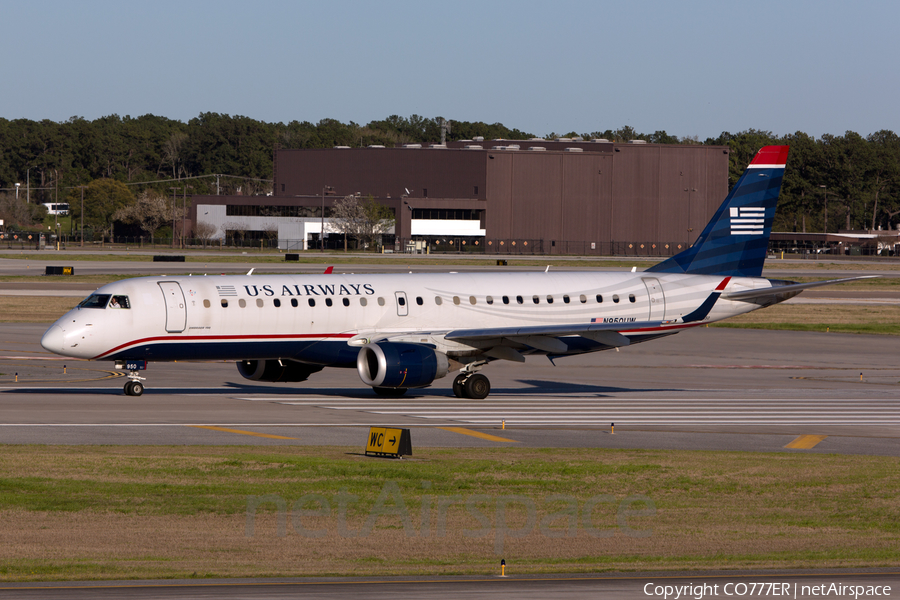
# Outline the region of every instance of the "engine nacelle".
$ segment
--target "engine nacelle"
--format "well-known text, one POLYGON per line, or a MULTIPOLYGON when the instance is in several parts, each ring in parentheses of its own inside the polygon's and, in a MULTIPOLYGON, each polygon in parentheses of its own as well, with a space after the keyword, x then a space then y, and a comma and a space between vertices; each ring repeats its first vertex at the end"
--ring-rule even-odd
POLYGON ((415 388, 430 385, 433 381, 446 375, 449 370, 449 361, 447 356, 428 346, 410 343, 401 343, 381 342, 367 344, 361 348, 357 357, 357 369, 363 382, 374 387, 399 388, 415 388))
POLYGON ((255 381, 272 382, 299 382, 307 380, 309 376, 323 369, 323 366, 282 359, 283 360, 244 360, 237 362, 238 371, 244 378, 255 381))

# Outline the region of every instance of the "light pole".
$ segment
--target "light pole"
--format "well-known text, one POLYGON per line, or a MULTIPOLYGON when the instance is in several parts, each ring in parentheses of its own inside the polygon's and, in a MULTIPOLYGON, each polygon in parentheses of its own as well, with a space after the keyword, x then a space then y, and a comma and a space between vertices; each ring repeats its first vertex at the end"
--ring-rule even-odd
POLYGON ((181 246, 182 250, 184 247, 184 235, 185 227, 186 205, 186 189, 193 186, 183 186, 183 201, 182 222, 182 226, 180 234, 181 246))
POLYGON ((56 239, 57 251, 61 250, 60 249, 59 231, 58 214, 58 170, 54 168, 55 178, 55 202, 54 211, 55 221, 56 233, 57 241, 56 239))
POLYGON ((16 196, 16 200, 18 200, 19 196, 19 189, 21 184, 17 182, 16 184, 15 182, 16 196))
POLYGON ((83 233, 84 201, 84 190, 85 185, 79 186, 81 190, 81 201, 80 224, 80 229, 81 247, 85 246, 84 245, 83 233))
POLYGON ((827 236, 828 209, 827 208, 827 185, 818 185, 825 190, 824 195, 824 232, 827 236))
POLYGON ((320 245, 321 252, 324 252, 324 238, 325 234, 324 227, 325 200, 326 191, 333 193, 333 187, 327 185, 323 187, 322 197, 321 220, 320 245))
POLYGON ((180 188, 174 187, 169 188, 173 191, 173 215, 172 238, 172 245, 173 250, 175 247, 175 240, 176 218, 176 191, 180 188))
POLYGON ((32 168, 33 167, 28 167, 26 171, 26 177, 27 203, 30 204, 30 168, 32 168))

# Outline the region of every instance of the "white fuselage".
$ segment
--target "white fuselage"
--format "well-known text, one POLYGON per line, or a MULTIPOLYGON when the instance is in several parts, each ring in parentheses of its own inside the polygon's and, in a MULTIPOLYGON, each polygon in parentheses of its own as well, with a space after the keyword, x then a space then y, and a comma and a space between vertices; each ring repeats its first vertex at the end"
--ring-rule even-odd
MULTIPOLYGON (((581 323, 623 323, 619 332, 635 340, 677 332, 681 329, 715 321, 760 308, 754 303, 717 299, 701 320, 684 323, 683 318, 697 310, 712 293, 771 287, 767 279, 702 275, 620 272, 507 272, 501 273, 272 275, 145 277, 111 283, 100 288, 92 297, 119 298, 119 308, 109 305, 74 308, 56 322, 43 337, 42 346, 58 354, 96 360, 282 359, 289 358, 330 366, 352 366, 358 349, 354 343, 361 337, 369 340, 381 337, 427 343, 451 357, 473 352, 470 346, 443 339, 443 334, 457 329, 542 326, 581 323), (659 322, 657 327, 629 329, 627 323, 659 322)), ((574 353, 605 349, 604 345, 572 346, 574 353)))

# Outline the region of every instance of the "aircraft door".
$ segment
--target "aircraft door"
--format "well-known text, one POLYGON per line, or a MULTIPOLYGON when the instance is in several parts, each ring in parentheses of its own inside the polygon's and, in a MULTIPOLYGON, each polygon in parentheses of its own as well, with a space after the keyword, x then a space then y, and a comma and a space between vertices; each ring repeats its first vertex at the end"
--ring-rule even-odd
POLYGON ((395 296, 397 308, 397 312, 398 316, 408 316, 408 300, 405 292, 395 292, 395 296))
POLYGON ((665 299, 661 285, 657 278, 642 278, 647 289, 649 297, 649 312, 648 321, 660 321, 665 319, 665 299))
POLYGON ((166 305, 166 331, 172 333, 179 332, 183 332, 186 326, 187 315, 186 314, 186 303, 182 288, 178 282, 172 281, 158 282, 164 296, 166 305))

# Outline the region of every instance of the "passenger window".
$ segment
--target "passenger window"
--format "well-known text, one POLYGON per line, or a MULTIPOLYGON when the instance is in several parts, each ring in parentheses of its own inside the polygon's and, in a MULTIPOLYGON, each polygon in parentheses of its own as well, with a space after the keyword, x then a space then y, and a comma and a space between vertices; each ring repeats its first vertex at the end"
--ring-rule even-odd
POLYGON ((109 304, 109 308, 117 308, 128 309, 130 308, 130 304, 127 296, 119 295, 114 295, 111 299, 109 304))
POLYGON ((417 297, 416 300, 417 305, 422 306, 424 303, 423 298, 421 297, 417 297))
POLYGON ((435 304, 437 305, 441 305, 442 303, 442 298, 438 296, 436 296, 435 299, 435 304))
POLYGON ((211 304, 209 300, 208 299, 204 299, 203 302, 203 306, 206 308, 210 308, 211 306, 211 304))
POLYGON ((350 302, 348 298, 344 298, 343 297, 342 302, 345 307, 348 307, 350 304, 350 302))
POLYGON ((261 308, 265 305, 264 304, 263 300, 258 298, 256 301, 256 305, 261 308))
POLYGON ((580 302, 582 303, 586 303, 587 301, 587 300, 586 296, 582 294, 581 296, 580 294, 580 302))
POLYGON ((533 303, 535 304, 539 304, 539 296, 535 295, 533 297, 533 303))
POLYGON ((491 296, 487 296, 486 298, 486 302, 488 305, 492 305, 493 303, 493 297, 491 296))
POLYGON ((507 305, 510 303, 509 298, 508 296, 503 296, 502 298, 503 304, 507 305))
POLYGON ((81 308, 96 308, 105 309, 110 299, 110 295, 106 294, 93 294, 81 302, 78 306, 81 308))
POLYGON ((223 308, 227 308, 228 306, 228 302, 226 299, 222 299, 221 301, 221 305, 223 308))
POLYGON ((460 299, 458 296, 454 296, 453 299, 453 300, 454 305, 459 305, 460 303, 460 299))
POLYGON ((276 308, 281 306, 281 302, 279 298, 278 300, 277 298, 273 300, 273 303, 276 308))
POLYGON ((326 306, 331 307, 333 303, 331 298, 326 298, 325 301, 326 306))
POLYGON ((398 296, 397 300, 399 305, 401 306, 405 306, 406 302, 406 301, 405 297, 401 296, 398 296))
POLYGON ((315 299, 311 298, 309 298, 308 301, 309 306, 311 307, 315 307, 316 304, 315 299))
POLYGON ((361 297, 360 300, 360 305, 364 307, 367 306, 367 299, 363 297, 361 297))
POLYGON ((563 298, 564 303, 566 304, 570 303, 570 298, 568 295, 564 295, 563 298))
POLYGON ((385 305, 385 301, 383 297, 379 297, 377 301, 379 306, 383 306, 385 305))
POLYGON ((633 294, 629 294, 629 300, 631 303, 635 303, 636 301, 635 295, 633 294))
POLYGON ((548 304, 552 304, 554 300, 553 297, 554 296, 548 295, 546 298, 546 300, 548 304))
POLYGON ((295 308, 298 307, 298 301, 296 298, 292 298, 291 301, 291 306, 295 308))
POLYGON ((615 294, 614 294, 612 298, 614 303, 619 303, 619 296, 615 294))
POLYGON ((597 294, 596 297, 596 298, 597 303, 602 303, 603 301, 603 297, 601 294, 597 294))
POLYGON ((471 305, 475 305, 477 301, 475 296, 470 296, 469 299, 469 301, 471 305))
POLYGON ((519 305, 523 304, 523 297, 521 296, 516 296, 516 300, 519 305))
POLYGON ((239 307, 244 308, 246 307, 246 301, 243 299, 239 299, 239 307))

